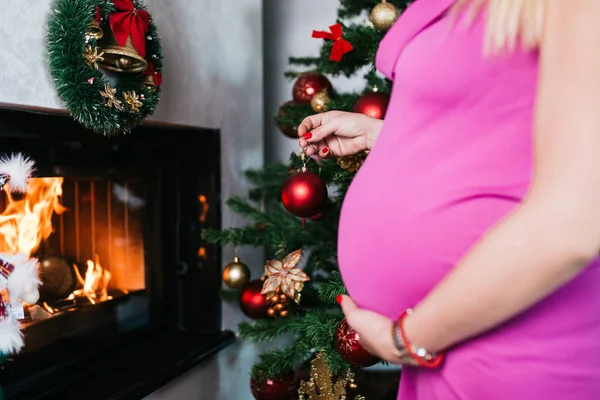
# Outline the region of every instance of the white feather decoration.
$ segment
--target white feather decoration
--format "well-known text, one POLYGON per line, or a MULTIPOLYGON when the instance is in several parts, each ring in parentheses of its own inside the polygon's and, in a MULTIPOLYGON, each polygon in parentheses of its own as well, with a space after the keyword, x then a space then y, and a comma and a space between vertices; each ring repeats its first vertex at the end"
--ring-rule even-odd
POLYGON ((20 153, 16 153, 9 156, 5 155, 0 158, 0 174, 4 174, 8 175, 9 179, 10 188, 12 192, 25 192, 27 189, 27 183, 35 169, 35 162, 29 158, 20 153))
POLYGON ((0 320, 0 353, 9 354, 18 353, 24 345, 23 338, 18 321, 10 316, 8 316, 0 320))
POLYGON ((39 299, 39 286, 41 283, 38 276, 39 270, 39 263, 37 258, 29 258, 24 254, 20 253, 15 255, 4 254, 0 254, 0 258, 14 266, 14 270, 8 277, 6 286, 11 304, 15 305, 21 300, 29 304, 35 304, 39 299))

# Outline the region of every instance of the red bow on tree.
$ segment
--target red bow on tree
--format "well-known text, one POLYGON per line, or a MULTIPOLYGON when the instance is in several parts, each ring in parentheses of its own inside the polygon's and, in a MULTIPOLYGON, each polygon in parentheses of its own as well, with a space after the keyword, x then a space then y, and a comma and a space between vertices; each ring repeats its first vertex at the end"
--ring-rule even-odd
POLYGON ((339 23, 329 27, 330 32, 322 31, 313 31, 312 38, 327 39, 334 41, 330 55, 330 60, 333 61, 340 62, 343 55, 353 50, 353 46, 347 41, 343 38, 342 27, 339 23))
POLYGON ((153 75, 155 80, 155 83, 157 87, 161 85, 162 81, 162 76, 161 72, 157 71, 156 70, 153 64, 154 63, 149 62, 147 67, 145 71, 142 73, 145 75, 153 75))
POLYGON ((102 19, 101 11, 99 6, 96 6, 95 10, 95 14, 94 19, 95 21, 100 22, 102 19))
POLYGON ((130 34, 135 48, 141 56, 145 58, 146 54, 146 41, 145 36, 148 30, 149 20, 149 14, 145 11, 134 6, 132 0, 112 0, 117 11, 109 16, 109 23, 115 37, 120 46, 124 46, 130 34))

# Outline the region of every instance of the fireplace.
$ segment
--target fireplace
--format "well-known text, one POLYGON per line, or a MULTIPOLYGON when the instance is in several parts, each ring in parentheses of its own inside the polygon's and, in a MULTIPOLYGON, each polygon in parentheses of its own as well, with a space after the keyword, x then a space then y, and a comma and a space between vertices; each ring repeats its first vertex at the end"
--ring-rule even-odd
POLYGON ((37 171, 26 194, 0 193, 0 253, 22 252, 39 258, 42 284, 38 304, 24 304, 23 332, 25 336, 25 348, 2 365, 0 381, 7 399, 102 399, 141 398, 233 341, 232 332, 221 331, 220 276, 220 250, 201 240, 201 229, 220 226, 219 189, 220 181, 219 138, 217 130, 155 125, 142 126, 129 136, 105 138, 87 131, 66 116, 39 110, 21 110, 0 108, 0 140, 2 153, 21 152, 37 161, 37 171))

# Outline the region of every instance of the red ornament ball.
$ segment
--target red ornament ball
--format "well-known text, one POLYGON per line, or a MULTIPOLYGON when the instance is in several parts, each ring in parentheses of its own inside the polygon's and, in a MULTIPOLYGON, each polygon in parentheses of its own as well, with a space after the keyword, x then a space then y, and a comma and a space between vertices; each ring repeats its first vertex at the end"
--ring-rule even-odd
POLYGON ((337 328, 335 345, 338 352, 345 361, 356 367, 366 367, 371 366, 379 362, 378 358, 368 353, 361 345, 359 336, 354 329, 350 327, 345 318, 337 328))
POLYGON ((303 103, 309 103, 314 95, 322 91, 331 91, 332 86, 329 80, 324 75, 317 73, 306 73, 299 77, 294 84, 292 94, 295 101, 303 103))
POLYGON ((309 171, 301 171, 289 177, 285 182, 282 188, 281 195, 282 202, 287 211, 296 216, 302 218, 310 218, 321 212, 327 198, 327 188, 325 184, 319 176, 309 171))
POLYGON ((260 380, 252 377, 250 381, 250 386, 252 394, 256 400, 287 400, 295 398, 297 389, 295 384, 294 375, 290 374, 280 377, 260 380))
POLYGON ((354 112, 361 113, 377 119, 383 119, 386 113, 389 101, 389 96, 383 93, 379 92, 372 92, 364 95, 359 98, 355 104, 352 110, 354 112))
MULTIPOLYGON (((284 135, 290 138, 298 139, 297 132, 297 126, 287 125, 279 121, 276 122, 277 126, 284 135)), ((286 117, 285 107, 290 106, 297 103, 293 101, 288 101, 281 106, 278 111, 277 116, 278 118, 282 118, 286 117)))
POLYGON ((263 286, 263 281, 258 279, 249 282, 240 295, 240 308, 247 317, 254 319, 258 319, 265 318, 267 314, 267 309, 269 308, 269 304, 265 296, 261 293, 263 286))

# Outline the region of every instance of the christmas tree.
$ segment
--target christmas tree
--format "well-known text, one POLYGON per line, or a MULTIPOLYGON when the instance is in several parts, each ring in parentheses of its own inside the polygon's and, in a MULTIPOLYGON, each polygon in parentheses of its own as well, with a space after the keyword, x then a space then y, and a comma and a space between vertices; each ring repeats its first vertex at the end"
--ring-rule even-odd
MULTIPOLYGON (((253 223, 244 227, 204 231, 206 240, 217 244, 263 246, 271 250, 273 260, 267 262, 262 280, 247 282, 247 268, 237 259, 225 268, 224 279, 229 286, 241 290, 240 302, 243 311, 254 320, 239 325, 240 335, 247 340, 258 341, 271 340, 289 334, 293 339, 289 346, 262 354, 253 367, 252 376, 255 381, 286 376, 319 353, 319 359, 325 360, 332 374, 339 377, 352 366, 364 366, 376 362, 366 353, 355 352, 349 356, 340 345, 339 329, 351 330, 343 322, 343 315, 335 302, 336 295, 346 294, 337 266, 337 229, 342 201, 353 178, 368 154, 364 153, 336 158, 308 159, 299 148, 299 154, 291 154, 288 164, 267 165, 264 169, 248 171, 247 176, 254 186, 246 199, 232 198, 226 203, 232 211, 247 216, 253 223), (308 196, 299 198, 296 190, 300 186, 309 190, 308 196)), ((314 57, 290 58, 291 70, 285 76, 295 80, 292 100, 282 105, 274 119, 281 131, 293 140, 297 139, 296 128, 306 116, 330 110, 360 112, 376 118, 384 118, 392 83, 376 72, 374 62, 379 43, 398 16, 411 1, 405 0, 341 0, 337 19, 328 27, 316 27, 312 37, 323 42, 320 54, 314 57), (338 93, 326 77, 349 76, 364 73, 365 85, 363 93, 338 93)))

